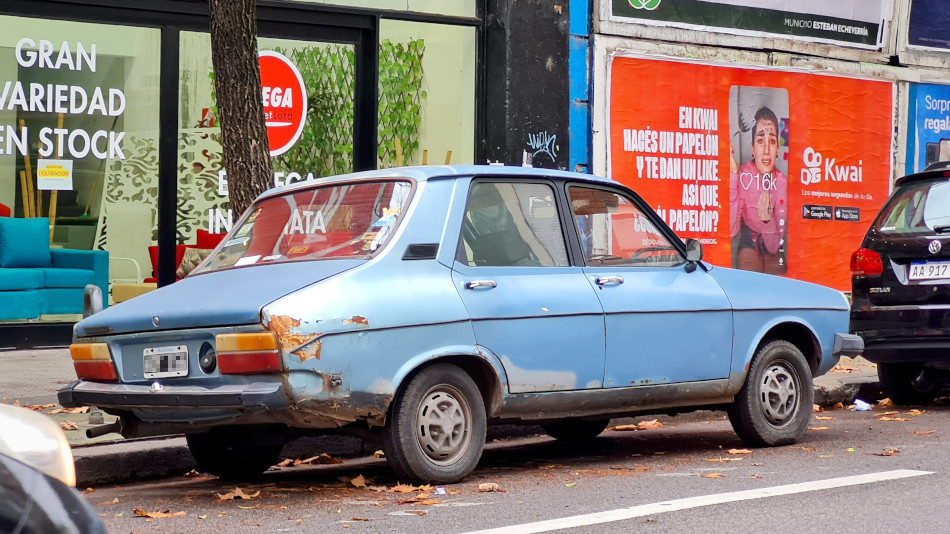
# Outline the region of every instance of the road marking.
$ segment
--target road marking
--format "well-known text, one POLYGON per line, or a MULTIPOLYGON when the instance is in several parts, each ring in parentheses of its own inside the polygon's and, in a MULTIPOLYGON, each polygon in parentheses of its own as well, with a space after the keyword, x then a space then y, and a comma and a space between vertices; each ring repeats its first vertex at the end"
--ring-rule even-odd
POLYGON ((469 534, 524 534, 539 533, 587 526, 670 512, 719 504, 824 490, 927 475, 934 472, 911 470, 893 470, 889 471, 792 484, 679 499, 607 511, 477 531, 469 534))

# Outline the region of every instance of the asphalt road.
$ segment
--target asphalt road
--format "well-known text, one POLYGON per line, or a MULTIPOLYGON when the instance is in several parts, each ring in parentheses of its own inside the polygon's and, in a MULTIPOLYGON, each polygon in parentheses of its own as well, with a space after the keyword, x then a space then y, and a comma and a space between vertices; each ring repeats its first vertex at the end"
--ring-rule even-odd
POLYGON ((950 434, 950 405, 925 407, 920 415, 907 409, 877 408, 872 412, 832 411, 813 415, 812 429, 797 445, 768 449, 747 449, 719 412, 707 412, 709 419, 673 418, 661 428, 632 431, 607 431, 586 447, 574 447, 540 436, 490 443, 477 472, 459 484, 405 493, 394 492, 398 483, 381 459, 346 460, 343 464, 289 467, 270 471, 257 480, 234 484, 201 474, 132 485, 95 487, 84 493, 112 532, 386 532, 447 533, 516 527, 498 532, 690 532, 946 532, 946 510, 950 504, 950 456, 945 454, 950 434), (232 499, 228 494, 238 488, 252 499, 232 499), (480 492, 479 484, 496 484, 501 491, 480 492), (148 518, 136 514, 136 510, 149 514, 173 516, 148 518), (356 487, 363 478, 369 488, 356 487))

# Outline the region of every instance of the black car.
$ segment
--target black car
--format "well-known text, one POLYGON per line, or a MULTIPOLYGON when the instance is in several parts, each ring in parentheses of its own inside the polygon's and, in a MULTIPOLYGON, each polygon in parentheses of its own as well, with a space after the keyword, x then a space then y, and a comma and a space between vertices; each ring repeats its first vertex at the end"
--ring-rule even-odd
POLYGON ((950 381, 950 162, 939 162, 929 166, 922 172, 905 176, 896 181, 894 191, 872 224, 859 248, 851 257, 852 291, 851 331, 865 339, 864 357, 878 364, 878 372, 884 390, 895 404, 917 404, 932 401, 950 381))

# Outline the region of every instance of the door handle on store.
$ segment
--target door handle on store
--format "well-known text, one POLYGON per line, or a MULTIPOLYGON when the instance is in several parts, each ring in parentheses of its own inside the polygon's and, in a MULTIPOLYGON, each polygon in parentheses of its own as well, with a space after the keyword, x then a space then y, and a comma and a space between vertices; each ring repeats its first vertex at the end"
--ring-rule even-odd
POLYGON ((600 286, 611 285, 619 285, 624 282, 623 278, 618 276, 610 276, 606 277, 599 277, 595 278, 595 283, 600 286))
POLYGON ((475 281, 470 281, 465 283, 464 286, 467 289, 494 288, 497 286, 496 282, 489 280, 477 280, 475 281))

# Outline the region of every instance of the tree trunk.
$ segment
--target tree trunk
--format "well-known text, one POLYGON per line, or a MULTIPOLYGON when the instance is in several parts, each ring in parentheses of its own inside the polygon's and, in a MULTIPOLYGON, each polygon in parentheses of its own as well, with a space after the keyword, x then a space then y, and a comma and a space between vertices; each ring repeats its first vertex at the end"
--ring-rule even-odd
POLYGON ((211 27, 212 58, 216 96, 222 135, 223 161, 227 173, 230 202, 235 218, 246 210, 255 197, 272 186, 272 171, 263 108, 257 43, 256 0, 209 0, 211 27))

